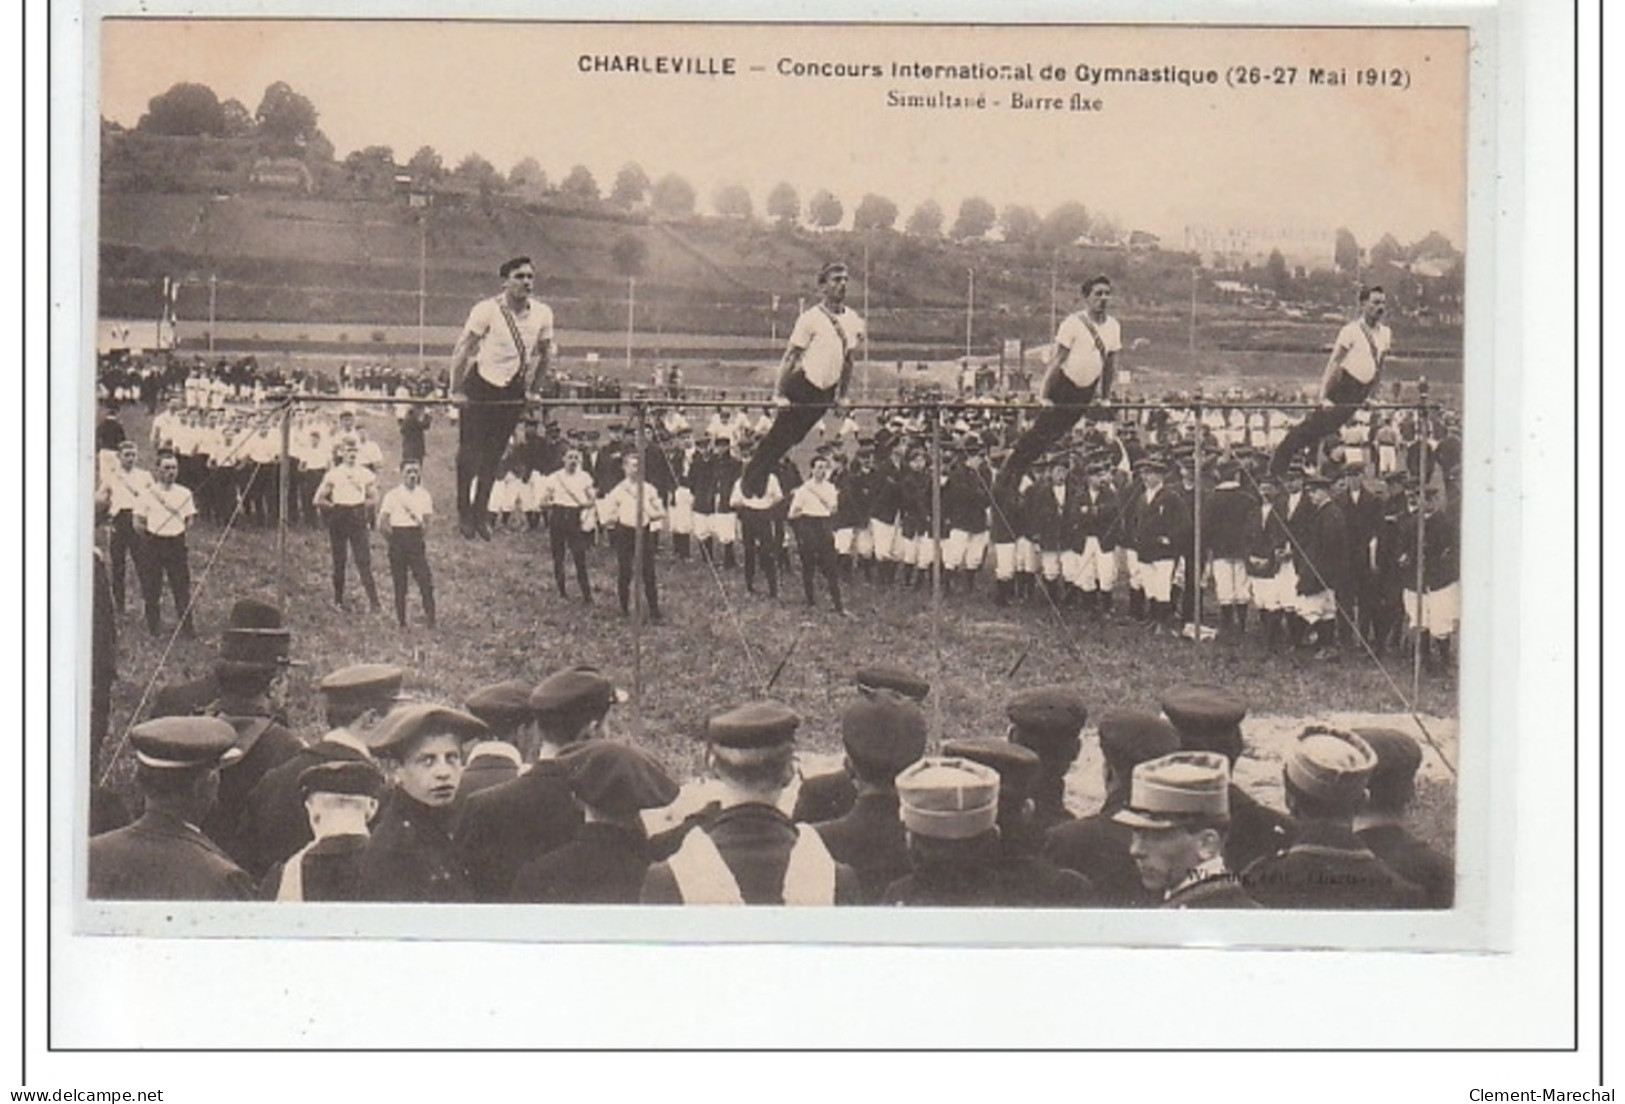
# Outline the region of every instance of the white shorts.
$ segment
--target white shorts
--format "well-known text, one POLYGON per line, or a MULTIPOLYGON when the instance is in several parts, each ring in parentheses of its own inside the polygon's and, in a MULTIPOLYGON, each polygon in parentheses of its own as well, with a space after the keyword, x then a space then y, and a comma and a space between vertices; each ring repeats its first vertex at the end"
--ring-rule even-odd
MULTIPOLYGON (((1117 577, 1117 565, 1116 550, 1106 551, 1101 548, 1099 538, 1090 535, 1085 540, 1082 552, 1077 554, 1077 567, 1075 573, 1068 573, 1066 577, 1083 591, 1097 590, 1109 593, 1115 589, 1117 577)), ((1067 568, 1063 558, 1063 572, 1067 568)))
POLYGON ((860 558, 870 560, 875 559, 875 545, 873 535, 868 526, 853 530, 853 546, 855 554, 860 558))
POLYGON ((1125 547, 1123 551, 1124 561, 1124 572, 1130 588, 1136 590, 1143 590, 1143 577, 1140 567, 1140 563, 1137 551, 1131 547, 1125 547))
POLYGON ((692 490, 680 485, 675 491, 669 515, 669 520, 672 533, 682 535, 695 533, 695 515, 693 509, 694 496, 692 490))
POLYGON ((992 547, 994 559, 994 574, 997 581, 1011 581, 1015 576, 1016 548, 1015 543, 994 543, 992 547))
POLYGON ((834 530, 833 538, 836 555, 847 555, 852 552, 854 544, 854 529, 848 525, 834 530))
POLYGON ((1271 576, 1250 576, 1248 580, 1252 603, 1260 612, 1272 612, 1292 608, 1294 594, 1283 586, 1281 573, 1271 576))
POLYGON ((1397 446, 1389 444, 1378 444, 1377 449, 1379 474, 1386 475, 1399 471, 1399 455, 1397 446))
POLYGON ((1215 559, 1211 562, 1216 596, 1220 605, 1246 604, 1251 598, 1251 588, 1245 559, 1215 559))
POLYGON ((884 563, 892 560, 897 536, 896 526, 873 518, 869 526, 872 542, 873 558, 884 563))
POLYGON ((915 538, 902 536, 900 530, 893 542, 892 548, 893 554, 892 559, 905 565, 914 565, 916 557, 916 543, 915 538))
POLYGON ((1044 579, 1051 581, 1061 578, 1062 573, 1062 565, 1063 555, 1074 555, 1070 553, 1063 553, 1059 550, 1039 549, 1039 556, 1040 573, 1044 579))
POLYGON ((985 530, 974 533, 961 529, 951 529, 943 547, 944 567, 950 570, 962 569, 974 572, 981 568, 988 547, 989 535, 985 530))
POLYGON ((1423 593, 1420 621, 1417 615, 1416 591, 1408 590, 1402 591, 1402 600, 1408 624, 1412 627, 1435 636, 1452 636, 1460 625, 1460 583, 1453 583, 1441 589, 1423 593))
POLYGON ((494 485, 490 493, 488 504, 488 510, 493 513, 509 513, 518 507, 521 488, 520 483, 503 480, 494 485))
POLYGON ((520 494, 520 504, 522 509, 527 512, 535 512, 540 510, 548 504, 549 495, 546 480, 538 473, 534 471, 526 482, 522 484, 520 494))
POLYGON ((1322 623, 1335 620, 1337 609, 1335 592, 1328 588, 1316 594, 1308 595, 1296 595, 1293 608, 1298 615, 1311 624, 1322 623))
POLYGON ((915 538, 915 565, 921 569, 929 569, 936 561, 937 541, 932 537, 927 535, 915 538))
MULTIPOLYGON (((723 545, 735 543, 738 538, 738 523, 737 516, 730 512, 720 512, 707 515, 704 535, 723 545)), ((696 520, 696 535, 700 535, 699 520, 697 515, 696 520)))
POLYGON ((1026 537, 1018 537, 1015 542, 1015 563, 1017 572, 1037 573, 1041 568, 1039 547, 1035 543, 1026 537))
POLYGON ((1138 565, 1142 589, 1147 600, 1161 602, 1171 602, 1175 562, 1174 558, 1164 560, 1142 561, 1138 565))

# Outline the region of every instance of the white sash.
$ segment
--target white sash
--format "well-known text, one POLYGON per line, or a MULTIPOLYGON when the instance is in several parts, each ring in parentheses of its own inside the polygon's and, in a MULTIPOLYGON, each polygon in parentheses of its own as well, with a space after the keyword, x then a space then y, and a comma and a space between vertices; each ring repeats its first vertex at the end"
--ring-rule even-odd
POLYGON ((282 902, 303 902, 302 869, 303 858, 314 844, 314 840, 284 862, 275 901, 282 902))
MULTIPOLYGON (((684 904, 741 905, 745 903, 737 881, 710 837, 703 829, 697 828, 688 833, 682 845, 668 862, 684 904)), ((798 838, 792 849, 784 876, 783 894, 785 905, 827 906, 834 904, 836 865, 818 833, 807 825, 797 825, 798 838)))

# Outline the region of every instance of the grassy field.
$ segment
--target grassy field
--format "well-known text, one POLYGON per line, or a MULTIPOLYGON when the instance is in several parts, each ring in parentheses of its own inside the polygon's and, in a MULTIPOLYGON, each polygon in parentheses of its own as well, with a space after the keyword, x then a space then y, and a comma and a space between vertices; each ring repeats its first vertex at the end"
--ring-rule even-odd
MULTIPOLYGON (((598 664, 636 693, 615 715, 617 731, 655 750, 682 773, 699 765, 697 734, 708 714, 760 695, 774 669, 784 663, 771 694, 803 714, 803 745, 811 762, 829 764, 838 750, 838 716, 850 693, 850 673, 867 660, 901 662, 928 676, 935 686, 928 702, 934 740, 1003 732, 1002 702, 1017 689, 1044 682, 1069 682, 1083 687, 1096 714, 1112 708, 1155 708, 1161 691, 1184 680, 1224 684, 1248 699, 1254 715, 1245 726, 1252 749, 1237 777, 1266 801, 1279 804, 1279 750, 1307 717, 1411 725, 1399 692, 1410 693, 1410 663, 1393 658, 1389 677, 1367 658, 1347 652, 1336 664, 1265 653, 1260 640, 1194 645, 1127 623, 1092 624, 1079 613, 1038 606, 995 608, 989 567, 972 594, 890 589, 858 580, 847 590, 851 621, 802 605, 798 575, 782 580, 779 600, 746 593, 742 573, 672 560, 669 542, 661 542, 659 566, 664 624, 635 630, 616 608, 613 554, 602 543, 589 553, 596 603, 560 599, 554 590, 545 532, 501 531, 492 543, 463 541, 456 533, 452 486, 456 430, 439 418, 430 433, 426 481, 442 514, 428 538, 441 619, 437 631, 421 628, 415 588, 409 595, 410 628, 394 623, 384 542, 373 537, 373 563, 385 612, 369 614, 351 567, 348 613, 332 606, 327 534, 313 529, 289 530, 286 608, 299 667, 291 719, 300 734, 320 734, 314 681, 345 663, 380 661, 404 665, 412 692, 454 702, 479 685, 505 678, 535 679, 570 662, 598 664)), ((130 763, 118 740, 152 687, 206 672, 230 606, 239 596, 278 596, 276 530, 236 526, 227 532, 201 525, 189 538, 200 640, 168 640, 175 619, 166 599, 164 637, 148 637, 136 601, 120 624, 120 666, 106 763, 117 785, 128 786, 130 763)), ((1449 776, 1431 751, 1424 771, 1428 838, 1448 846, 1455 813, 1449 776)), ((1455 687, 1451 681, 1426 681, 1417 708, 1452 762, 1455 757, 1455 687)), ((1084 812, 1100 801, 1098 746, 1089 738, 1071 789, 1074 807, 1084 812)), ((388 414, 368 411, 362 421, 386 451, 384 486, 392 485, 399 438, 388 414)), ((145 441, 146 415, 130 407, 123 418, 132 436, 145 441)))

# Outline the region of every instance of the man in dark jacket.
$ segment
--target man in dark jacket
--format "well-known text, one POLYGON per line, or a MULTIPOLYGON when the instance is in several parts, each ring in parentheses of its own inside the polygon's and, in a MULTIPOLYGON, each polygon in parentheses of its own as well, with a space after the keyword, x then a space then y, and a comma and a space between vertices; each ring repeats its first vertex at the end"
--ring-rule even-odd
POLYGON ((1037 753, 1040 765, 1032 780, 1029 794, 1034 804, 1033 818, 1036 830, 1042 832, 1073 818, 1065 803, 1065 778, 1081 749, 1081 734, 1088 717, 1087 705, 1079 693, 1068 685, 1042 685, 1019 692, 1007 700, 1005 712, 1010 724, 1007 738, 1037 753))
POLYGON ((1119 907, 1150 907, 1158 902, 1144 886, 1130 852, 1131 828, 1112 819, 1129 802, 1132 773, 1139 764, 1180 749, 1178 731, 1163 717, 1145 712, 1115 711, 1101 718, 1098 729, 1103 761, 1105 800, 1098 813, 1051 827, 1046 836, 1045 854, 1060 867, 1078 872, 1092 883, 1100 905, 1119 907))
POLYGON ((253 896, 253 882, 220 848, 196 827, 212 807, 219 784, 219 765, 233 750, 237 733, 226 721, 206 717, 178 717, 148 721, 131 729, 130 740, 137 760, 137 780, 145 800, 144 814, 134 823, 92 838, 89 843, 87 897, 94 899, 183 901, 188 900, 246 900, 253 896))
POLYGON ((1242 890, 1235 875, 1226 868, 1223 850, 1229 819, 1229 772, 1227 759, 1214 752, 1177 752, 1135 766, 1128 805, 1114 814, 1113 820, 1131 829, 1130 853, 1144 887, 1158 897, 1163 908, 1257 908, 1257 904, 1242 890))
POLYGON ((896 774, 919 759, 926 747, 926 720, 917 702, 890 689, 862 690, 841 716, 841 733, 845 754, 845 769, 855 788, 855 802, 845 816, 814 824, 834 860, 853 867, 861 883, 864 903, 874 903, 889 884, 908 873, 908 857, 895 786, 896 774))
POLYGON ((1367 807, 1354 819, 1355 836, 1399 876, 1423 889, 1427 908, 1447 909, 1453 906, 1455 890, 1455 865, 1452 859, 1414 836, 1405 825, 1406 814, 1415 799, 1415 778, 1423 757, 1417 741, 1406 733, 1392 729, 1358 728, 1353 731, 1368 743, 1378 758, 1369 782, 1367 807))
POLYGON ((390 768, 394 786, 360 860, 360 900, 441 903, 473 900, 472 884, 451 839, 457 786, 462 770, 462 744, 487 732, 483 722, 469 713, 430 703, 416 703, 396 709, 372 732, 371 751, 390 768))
POLYGON ((300 774, 299 783, 314 840, 286 860, 274 863, 260 883, 260 897, 281 902, 361 900, 362 857, 370 837, 370 824, 376 817, 385 782, 379 770, 370 762, 356 760, 323 763, 308 768, 300 774))
MULTIPOLYGON (((803 779, 797 792, 792 818, 799 822, 815 824, 838 819, 853 808, 857 791, 850 773, 844 769, 811 776, 803 779)), ((858 668, 853 675, 853 681, 860 696, 883 690, 892 691, 917 704, 923 703, 931 688, 931 683, 915 673, 891 664, 875 663, 858 668)))
MULTIPOLYGON (((1183 751, 1215 751, 1230 761, 1231 773, 1246 748, 1240 725, 1247 712, 1247 704, 1224 688, 1201 684, 1185 684, 1164 692, 1160 706, 1179 734, 1183 751)), ((1225 859, 1231 871, 1242 871, 1254 860, 1278 853, 1292 842, 1295 829, 1290 818, 1253 800, 1239 785, 1231 782, 1228 801, 1230 823, 1225 840, 1225 859)))
POLYGON ((1005 904, 999 872, 999 834, 997 826, 999 776, 992 768, 960 758, 928 756, 899 774, 900 815, 907 834, 911 873, 890 885, 881 896, 881 904, 933 907, 987 907, 1005 904))
POLYGON ((679 787, 655 758, 639 749, 604 739, 575 744, 560 757, 572 795, 585 817, 572 841, 527 863, 519 870, 509 895, 514 902, 561 903, 636 904, 651 860, 649 841, 640 814, 644 810, 668 806, 678 795, 679 787))
POLYGON ((1282 770, 1286 803, 1297 824, 1297 838, 1283 853, 1252 862, 1242 873, 1242 888, 1265 907, 1317 909, 1412 909, 1426 907, 1423 891, 1394 872, 1355 835, 1352 821, 1365 805, 1368 782, 1377 762, 1375 753, 1359 735, 1322 725, 1310 725, 1295 740, 1282 770))
POLYGON ((1316 659, 1336 659, 1339 612, 1339 594, 1347 591, 1347 528, 1342 510, 1332 501, 1330 480, 1318 474, 1305 478, 1305 497, 1308 501, 1307 512, 1300 511, 1299 520, 1291 522, 1297 542, 1294 546, 1298 598, 1297 609, 1306 626, 1305 646, 1317 647, 1316 659))
POLYGON ((555 672, 532 690, 529 703, 539 737, 535 763, 517 778, 471 795, 463 807, 456 833, 457 849, 470 874, 477 901, 506 901, 520 867, 573 840, 584 818, 572 795, 565 767, 558 759, 567 748, 603 735, 610 708, 626 696, 595 668, 579 666, 555 672))

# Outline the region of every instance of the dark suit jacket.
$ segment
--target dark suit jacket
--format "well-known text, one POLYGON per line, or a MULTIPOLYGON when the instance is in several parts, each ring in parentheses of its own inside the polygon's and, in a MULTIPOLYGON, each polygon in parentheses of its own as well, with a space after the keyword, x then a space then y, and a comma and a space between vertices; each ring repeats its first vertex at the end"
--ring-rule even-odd
MULTIPOLYGON (((692 830, 707 832, 732 874, 747 905, 784 905, 784 880, 791 852, 799 835, 795 823, 770 805, 749 802, 721 810, 705 824, 692 830)), ((641 893, 643 904, 679 904, 684 903, 675 877, 666 861, 649 868, 641 893)), ((835 905, 862 904, 862 889, 855 872, 848 865, 836 863, 835 905)))
POLYGON ((1155 895, 1143 886, 1135 863, 1129 855, 1131 829, 1110 819, 1126 804, 1127 793, 1112 795, 1097 814, 1055 826, 1046 834, 1045 855, 1058 866, 1078 873, 1087 878, 1094 888, 1098 905, 1114 907, 1153 907, 1158 903, 1155 895))
MULTIPOLYGON (((361 902, 361 859, 370 838, 363 834, 347 834, 327 837, 312 843, 301 858, 301 900, 311 902, 361 902)), ((286 862, 277 862, 272 865, 259 885, 259 895, 266 900, 276 900, 286 862)))
POLYGON ((1187 504, 1177 491, 1164 485, 1148 503, 1143 493, 1138 496, 1135 514, 1135 538, 1133 545, 1141 561, 1154 562, 1176 558, 1183 551, 1191 530, 1191 514, 1187 504))
POLYGON ((509 898, 515 902, 637 904, 644 878, 650 865, 649 842, 644 833, 605 823, 584 823, 573 841, 525 864, 515 878, 509 898))
POLYGON ((1260 907, 1241 887, 1235 875, 1228 873, 1220 876, 1204 879, 1176 891, 1164 902, 1162 907, 1178 909, 1190 908, 1207 909, 1256 909, 1260 907))
POLYGON ((1296 824, 1289 816, 1259 803, 1237 784, 1232 783, 1229 790, 1231 824, 1224 848, 1226 866, 1232 871, 1244 871, 1253 861, 1282 852, 1294 841, 1296 824))
POLYGON ((87 896, 92 899, 153 900, 248 900, 254 896, 254 886, 248 875, 198 829, 162 810, 150 809, 134 824, 92 838, 89 843, 87 896))
POLYGON ((474 896, 468 875, 454 847, 448 829, 453 807, 431 808, 397 790, 390 793, 361 857, 358 899, 366 901, 387 901, 436 903, 473 901, 474 896))
POLYGON ((219 789, 216 805, 200 828, 245 870, 250 870, 259 859, 253 847, 239 835, 251 792, 269 772, 297 755, 306 746, 294 733, 271 717, 222 712, 219 718, 230 723, 239 735, 239 747, 250 740, 242 758, 221 769, 219 789))
POLYGON ((1414 909, 1426 907, 1422 889, 1400 878, 1356 837, 1350 828, 1336 825, 1300 824, 1297 841, 1282 854, 1255 862, 1240 875, 1242 888, 1264 907, 1315 909, 1414 909))
POLYGON ((1401 825, 1391 824, 1371 827, 1356 832, 1357 838, 1397 874, 1424 890, 1427 908, 1448 909, 1453 906, 1455 886, 1455 870, 1453 860, 1418 839, 1401 825))
POLYGON ((524 864, 572 841, 584 820, 574 801, 567 776, 556 759, 539 760, 529 771, 512 780, 475 793, 462 807, 456 831, 456 847, 471 878, 476 899, 485 902, 506 901, 519 871, 524 864))
POLYGON ((234 836, 246 870, 259 876, 274 863, 285 860, 313 839, 298 782, 299 776, 308 767, 328 762, 363 760, 362 753, 347 745, 325 739, 299 750, 285 761, 265 773, 247 796, 234 836))
POLYGON ((852 809, 843 817, 814 825, 833 858, 852 867, 859 878, 865 903, 875 903, 888 885, 910 873, 905 832, 899 816, 899 800, 895 792, 887 793, 866 793, 858 796, 852 809))

